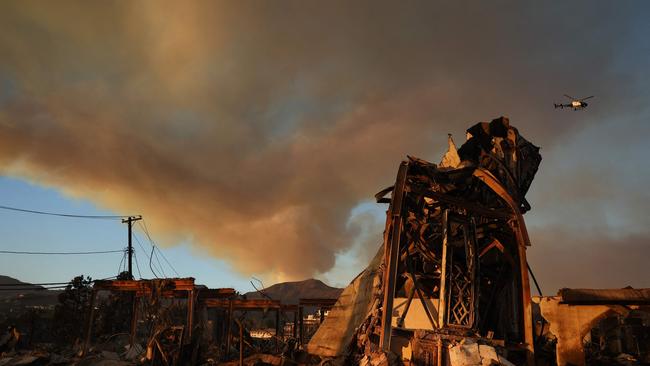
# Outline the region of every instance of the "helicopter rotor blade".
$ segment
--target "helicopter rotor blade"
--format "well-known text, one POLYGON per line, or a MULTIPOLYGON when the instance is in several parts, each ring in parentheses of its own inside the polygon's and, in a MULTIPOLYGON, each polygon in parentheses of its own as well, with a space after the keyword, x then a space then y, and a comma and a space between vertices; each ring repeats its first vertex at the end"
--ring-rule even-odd
POLYGON ((577 99, 566 94, 564 94, 564 96, 572 100, 572 101, 577 99))
POLYGON ((586 97, 579 100, 579 101, 583 101, 594 97, 595 96, 588 96, 590 97, 586 97))

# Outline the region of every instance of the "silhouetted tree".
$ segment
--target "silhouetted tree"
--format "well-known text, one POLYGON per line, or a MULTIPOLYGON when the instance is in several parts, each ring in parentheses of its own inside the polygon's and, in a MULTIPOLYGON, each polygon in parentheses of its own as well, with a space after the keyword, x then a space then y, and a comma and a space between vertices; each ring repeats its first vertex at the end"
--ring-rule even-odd
POLYGON ((62 293, 58 297, 59 303, 55 308, 53 323, 53 330, 56 335, 57 340, 61 342, 69 342, 81 339, 84 333, 84 326, 90 312, 90 301, 92 294, 92 278, 81 275, 71 280, 62 293))

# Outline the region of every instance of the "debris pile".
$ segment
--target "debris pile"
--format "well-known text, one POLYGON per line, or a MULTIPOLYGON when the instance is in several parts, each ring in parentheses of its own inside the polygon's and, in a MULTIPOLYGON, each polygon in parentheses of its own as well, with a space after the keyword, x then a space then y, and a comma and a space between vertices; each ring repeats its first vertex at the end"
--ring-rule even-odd
MULTIPOLYGON (((193 278, 170 278, 133 280, 127 273, 115 280, 93 280, 82 276, 76 277, 58 297, 60 302, 51 309, 52 318, 45 321, 38 318, 39 328, 21 323, 0 334, 0 366, 18 364, 96 364, 117 365, 138 364, 161 365, 197 364, 210 365, 226 363, 275 364, 317 364, 320 360, 311 357, 300 348, 309 336, 309 329, 317 327, 326 317, 327 310, 336 302, 335 298, 327 297, 289 298, 288 304, 274 299, 264 292, 264 298, 248 298, 229 288, 211 289, 195 284, 193 278), (32 337, 33 329, 46 329, 46 336, 32 337)), ((317 286, 310 286, 308 294, 321 294, 319 288, 325 288, 326 293, 338 290, 313 281, 303 281, 317 286)), ((302 288, 301 282, 279 286, 293 290, 302 288)), ((288 291, 299 296, 305 291, 288 291)))
POLYGON ((488 366, 492 365, 515 366, 502 356, 498 354, 495 348, 488 345, 479 344, 472 342, 470 338, 468 342, 463 342, 453 345, 448 348, 449 364, 453 366, 488 366))
POLYGON ((395 185, 376 194, 377 202, 390 203, 384 235, 384 245, 378 254, 380 260, 363 272, 371 277, 360 276, 350 286, 360 291, 345 290, 330 316, 308 347, 316 353, 332 357, 348 357, 348 362, 357 363, 373 354, 393 352, 405 360, 424 365, 439 365, 452 354, 453 346, 462 341, 498 349, 501 358, 508 357, 519 363, 531 360, 533 353, 532 318, 525 249, 530 245, 522 214, 531 208, 525 197, 541 161, 539 149, 520 135, 504 116, 487 123, 478 123, 467 130, 467 140, 458 150, 449 136, 449 150, 438 165, 411 156, 400 165, 395 185), (336 328, 349 330, 332 339, 331 330, 336 328), (366 310, 362 320, 349 314, 366 310), (345 303, 346 292, 355 300, 345 303), (354 319, 356 324, 343 324, 354 319))

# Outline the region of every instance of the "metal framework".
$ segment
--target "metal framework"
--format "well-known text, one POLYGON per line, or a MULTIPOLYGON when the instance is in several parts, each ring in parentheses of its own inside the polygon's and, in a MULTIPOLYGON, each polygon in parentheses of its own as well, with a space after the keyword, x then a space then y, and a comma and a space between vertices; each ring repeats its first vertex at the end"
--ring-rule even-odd
MULTIPOLYGON (((278 336, 280 336, 280 317, 287 312, 293 313, 294 323, 292 336, 299 340, 299 344, 303 345, 304 339, 304 328, 303 319, 304 307, 318 307, 321 311, 321 316, 320 323, 324 320, 323 310, 330 309, 335 305, 338 299, 324 298, 303 298, 299 299, 299 304, 295 305, 291 304, 282 304, 279 300, 261 299, 204 299, 199 303, 207 308, 214 308, 225 309, 227 312, 226 327, 226 349, 230 349, 232 342, 232 325, 233 321, 242 326, 237 319, 233 318, 234 311, 275 311, 275 317, 276 335, 275 339, 277 352, 279 348, 278 336)), ((240 342, 240 348, 243 343, 240 342)), ((240 328, 240 335, 242 330, 240 328)))
POLYGON ((195 278, 181 278, 146 280, 109 280, 95 281, 90 301, 90 313, 87 321, 84 345, 83 344, 82 354, 86 353, 91 339, 95 308, 95 303, 97 295, 100 291, 108 291, 129 292, 133 294, 133 308, 131 316, 130 343, 133 344, 137 328, 137 304, 140 298, 154 296, 169 298, 187 299, 187 308, 186 323, 184 327, 184 339, 191 339, 194 321, 195 305, 197 300, 203 302, 232 297, 236 294, 235 290, 231 288, 209 289, 203 286, 196 286, 194 282, 195 278))
MULTIPOLYGON (((462 229, 462 246, 452 246, 447 251, 446 265, 443 270, 446 279, 445 283, 447 287, 445 290, 448 296, 446 302, 447 306, 439 311, 446 312, 446 320, 444 324, 451 326, 466 328, 473 328, 475 325, 475 317, 478 297, 477 294, 478 288, 477 283, 478 265, 476 245, 476 241, 474 235, 474 223, 473 219, 464 217, 458 219, 459 229, 462 229), (463 262, 454 260, 454 253, 460 251, 465 259, 463 262)), ((443 244, 449 247, 449 241, 444 239, 443 244)), ((449 230, 445 230, 446 236, 449 230)), ((447 225, 451 224, 448 220, 447 225)))
MULTIPOLYGON (((524 221, 518 206, 499 181, 487 169, 477 168, 472 172, 472 176, 485 184, 493 192, 506 203, 508 209, 491 209, 471 201, 467 201, 439 192, 427 192, 426 195, 455 209, 444 209, 441 219, 442 235, 441 256, 434 259, 441 267, 437 320, 432 318, 432 312, 423 301, 425 311, 435 329, 453 328, 464 329, 477 329, 479 291, 477 278, 480 272, 479 263, 479 255, 476 237, 476 226, 475 217, 495 219, 508 223, 516 241, 517 261, 511 261, 520 278, 515 283, 521 306, 521 328, 524 342, 519 346, 526 350, 527 363, 533 366, 533 331, 530 289, 526 263, 526 248, 530 243, 524 221)), ((420 244, 406 240, 405 226, 409 218, 404 206, 407 197, 413 188, 407 186, 409 162, 402 162, 399 168, 387 215, 386 229, 384 233, 384 253, 383 298, 379 344, 382 349, 389 350, 391 341, 393 304, 395 295, 400 257, 404 258, 410 247, 420 244)), ((406 274, 413 282, 413 288, 408 297, 405 313, 416 294, 421 300, 428 294, 424 294, 415 274, 406 274)), ((378 197, 379 202, 386 202, 384 198, 378 197)), ((388 192, 380 192, 379 196, 388 192)))

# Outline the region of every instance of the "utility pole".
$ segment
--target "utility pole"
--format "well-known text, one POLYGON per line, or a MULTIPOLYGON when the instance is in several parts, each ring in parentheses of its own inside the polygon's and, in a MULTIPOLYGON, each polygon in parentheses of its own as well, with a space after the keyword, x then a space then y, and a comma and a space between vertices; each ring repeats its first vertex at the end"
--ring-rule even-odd
POLYGON ((130 279, 134 279, 132 268, 132 258, 133 254, 132 237, 132 227, 134 222, 142 219, 142 216, 138 215, 139 216, 130 216, 126 219, 122 219, 122 223, 128 223, 128 271, 130 279))

